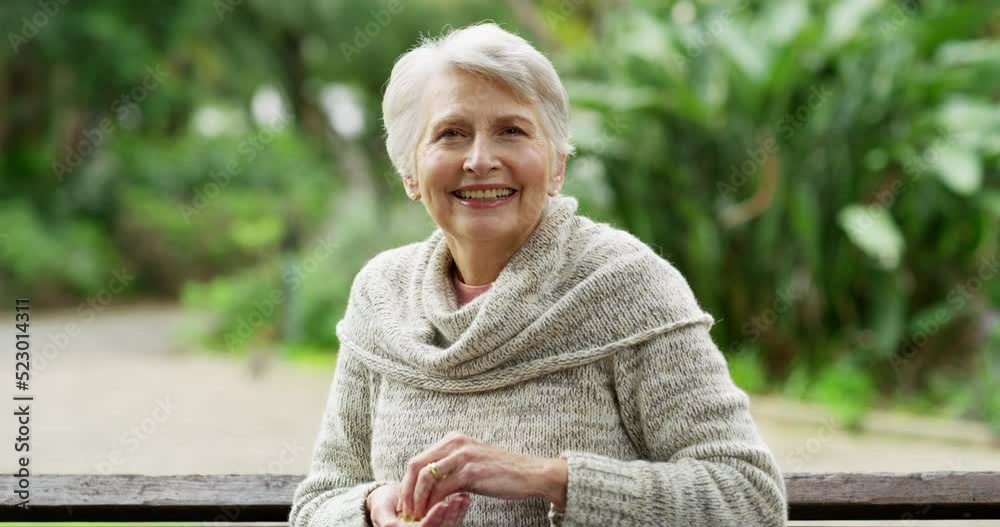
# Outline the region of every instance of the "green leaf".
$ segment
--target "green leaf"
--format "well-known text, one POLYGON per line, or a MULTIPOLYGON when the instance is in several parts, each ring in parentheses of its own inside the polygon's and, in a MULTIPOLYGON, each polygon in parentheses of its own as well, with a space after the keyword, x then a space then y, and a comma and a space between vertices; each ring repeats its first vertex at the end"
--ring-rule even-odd
POLYGON ((964 147, 952 144, 945 144, 927 154, 927 158, 944 184, 954 192, 964 195, 971 195, 981 188, 982 181, 982 169, 980 160, 974 152, 964 147))
POLYGON ((745 75, 757 82, 761 82, 766 76, 770 67, 769 51, 759 39, 752 38, 746 28, 734 22, 730 22, 717 36, 720 46, 745 75))
POLYGON ((838 216, 838 223, 845 231, 852 242, 865 253, 877 261, 883 269, 893 269, 898 266, 905 244, 904 239, 897 225, 886 209, 877 205, 851 205, 841 210, 838 216))
POLYGON ((1000 65, 1000 42, 981 39, 981 40, 947 42, 938 49, 935 58, 936 62, 942 65, 975 65, 979 64, 996 66, 1000 65))
POLYGON ((883 3, 881 0, 844 0, 839 2, 828 11, 825 38, 827 44, 836 47, 855 36, 858 32, 865 18, 883 3))
POLYGON ((766 29, 765 36, 771 43, 783 44, 793 39, 808 24, 810 15, 807 3, 799 0, 782 0, 768 4, 762 19, 763 24, 766 29))

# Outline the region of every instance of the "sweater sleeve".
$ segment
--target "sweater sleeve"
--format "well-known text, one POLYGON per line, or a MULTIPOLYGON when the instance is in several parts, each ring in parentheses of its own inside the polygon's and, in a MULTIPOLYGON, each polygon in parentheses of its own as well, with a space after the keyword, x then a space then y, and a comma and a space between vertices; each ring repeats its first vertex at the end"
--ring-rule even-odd
POLYGON ((345 348, 338 354, 333 379, 321 425, 312 455, 310 471, 294 492, 289 519, 289 527, 370 527, 372 524, 365 508, 365 501, 369 493, 380 485, 389 482, 374 481, 370 463, 371 428, 369 416, 370 382, 367 370, 351 356, 345 348))
POLYGON ((563 451, 568 467, 567 500, 564 515, 550 514, 550 525, 575 526, 652 525, 693 527, 748 526, 785 526, 787 501, 783 476, 770 450, 763 441, 749 412, 749 397, 732 382, 724 356, 711 339, 707 324, 697 323, 676 330, 613 356, 615 389, 623 422, 643 459, 624 461, 582 451, 563 451))

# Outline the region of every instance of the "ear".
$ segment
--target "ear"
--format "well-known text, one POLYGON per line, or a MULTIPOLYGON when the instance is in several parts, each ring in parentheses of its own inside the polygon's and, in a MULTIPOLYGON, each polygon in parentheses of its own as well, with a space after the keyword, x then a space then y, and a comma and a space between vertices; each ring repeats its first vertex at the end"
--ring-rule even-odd
POLYGON ((552 176, 548 182, 548 187, 547 191, 550 196, 554 196, 559 193, 563 185, 565 177, 565 172, 568 154, 560 154, 558 158, 556 168, 552 176))
POLYGON ((408 195, 414 194, 419 191, 419 187, 415 179, 411 174, 406 174, 408 175, 403 176, 403 180, 404 186, 408 195))

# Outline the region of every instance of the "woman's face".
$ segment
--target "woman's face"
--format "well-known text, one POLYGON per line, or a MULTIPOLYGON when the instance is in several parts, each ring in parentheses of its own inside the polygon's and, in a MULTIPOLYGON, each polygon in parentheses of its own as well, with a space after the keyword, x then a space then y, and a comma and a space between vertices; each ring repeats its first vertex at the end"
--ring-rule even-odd
POLYGON ((432 76, 424 94, 426 124, 416 151, 416 183, 407 178, 406 185, 409 193, 419 191, 427 211, 445 233, 461 242, 494 240, 500 243, 522 243, 538 223, 548 195, 556 195, 562 186, 565 158, 561 155, 556 172, 550 175, 549 143, 543 132, 538 109, 533 103, 519 99, 504 85, 456 69, 446 69, 432 76), (479 193, 468 193, 479 188, 479 193))

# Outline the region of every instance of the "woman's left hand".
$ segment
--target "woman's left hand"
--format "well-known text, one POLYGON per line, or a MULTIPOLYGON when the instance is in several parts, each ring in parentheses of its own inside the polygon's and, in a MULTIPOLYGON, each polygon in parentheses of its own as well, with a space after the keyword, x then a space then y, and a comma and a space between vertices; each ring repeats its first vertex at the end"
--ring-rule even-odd
POLYGON ((449 495, 458 492, 466 492, 512 500, 548 496, 556 482, 552 481, 552 460, 513 453, 453 431, 436 443, 408 461, 399 496, 400 503, 398 508, 404 513, 421 518, 429 508, 449 495), (444 478, 439 480, 432 474, 427 464, 433 461, 444 478))

